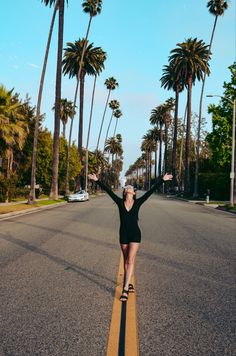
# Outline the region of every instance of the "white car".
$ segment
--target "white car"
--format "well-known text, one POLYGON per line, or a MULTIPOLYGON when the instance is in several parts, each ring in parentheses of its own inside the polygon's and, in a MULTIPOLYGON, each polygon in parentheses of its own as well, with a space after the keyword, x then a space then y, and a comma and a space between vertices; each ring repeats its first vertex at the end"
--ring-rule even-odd
POLYGON ((88 201, 89 199, 89 195, 85 190, 81 190, 79 191, 78 191, 68 196, 68 202, 79 201, 88 201))

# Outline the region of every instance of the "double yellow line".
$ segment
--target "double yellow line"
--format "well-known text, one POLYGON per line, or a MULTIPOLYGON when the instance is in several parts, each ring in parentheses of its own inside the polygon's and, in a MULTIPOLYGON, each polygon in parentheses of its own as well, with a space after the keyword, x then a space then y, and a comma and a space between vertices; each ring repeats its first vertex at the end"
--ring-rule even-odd
MULTIPOLYGON (((108 343, 107 352, 107 356, 139 356, 138 337, 137 323, 136 310, 136 293, 130 293, 128 301, 122 303, 119 299, 122 292, 123 286, 124 271, 123 266, 123 257, 121 254, 117 280, 114 300, 112 314, 108 343)), ((133 276, 131 283, 135 284, 135 279, 133 276)))

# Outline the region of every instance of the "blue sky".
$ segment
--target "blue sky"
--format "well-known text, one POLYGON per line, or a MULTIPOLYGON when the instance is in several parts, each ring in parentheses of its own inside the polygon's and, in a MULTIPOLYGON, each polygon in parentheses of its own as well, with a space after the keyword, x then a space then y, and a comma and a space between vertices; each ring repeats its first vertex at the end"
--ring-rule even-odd
MULTIPOLYGON (((90 142, 90 150, 95 148, 107 93, 104 83, 105 79, 111 76, 116 78, 119 84, 119 88, 113 92, 112 97, 120 102, 123 114, 118 125, 118 132, 123 135, 124 158, 124 172, 141 154, 140 148, 142 137, 150 127, 149 120, 151 110, 174 94, 161 88, 160 81, 163 65, 167 64, 169 53, 179 43, 190 37, 196 37, 209 43, 214 17, 210 15, 206 7, 207 0, 171 0, 167 1, 153 0, 142 1, 138 0, 104 0, 102 13, 93 20, 89 40, 107 52, 107 59, 105 63, 105 69, 98 79, 94 108, 93 123, 90 142)), ((40 75, 52 12, 52 9, 45 7, 40 0, 10 0, 2 3, 0 17, 1 28, 0 35, 0 59, 1 77, 0 82, 9 89, 14 88, 24 98, 27 92, 32 97, 32 103, 36 104, 40 75)), ((211 75, 206 81, 205 93, 222 95, 222 83, 231 77, 227 68, 235 59, 235 2, 231 0, 229 8, 223 17, 219 18, 212 50, 213 54, 211 62, 211 75)), ((51 109, 54 103, 55 95, 56 58, 57 46, 57 21, 53 36, 45 82, 44 95, 42 103, 42 112, 46 112, 45 126, 52 131, 54 126, 54 115, 51 109)), ((89 16, 82 12, 82 1, 74 0, 69 0, 69 5, 65 11, 65 22, 64 45, 85 36, 89 16)), ((84 146, 86 141, 92 85, 92 78, 86 77, 84 125, 84 146)), ((75 85, 75 81, 64 76, 62 86, 62 97, 73 100, 75 85)), ((200 84, 196 83, 193 92, 193 111, 198 112, 200 84)), ((203 114, 207 119, 207 128, 211 131, 211 119, 207 113, 207 105, 218 100, 205 98, 203 108, 203 114)), ((186 91, 181 96, 179 117, 183 116, 186 99, 186 91)), ((105 133, 111 113, 108 109, 101 142, 104 142, 105 133)), ((78 120, 74 126, 74 139, 77 140, 78 120)))

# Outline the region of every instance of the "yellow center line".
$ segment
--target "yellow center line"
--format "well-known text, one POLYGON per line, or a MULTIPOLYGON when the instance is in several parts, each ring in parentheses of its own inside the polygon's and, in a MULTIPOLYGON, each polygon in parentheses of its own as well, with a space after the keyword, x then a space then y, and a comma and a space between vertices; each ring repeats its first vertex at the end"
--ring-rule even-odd
MULTIPOLYGON (((121 253, 118 273, 117 278, 115 294, 112 313, 109 336, 108 341, 107 352, 107 356, 121 356, 121 348, 125 351, 122 355, 125 353, 125 356, 139 356, 138 341, 137 321, 136 314, 136 293, 130 293, 128 301, 125 309, 121 307, 123 303, 119 300, 123 287, 124 270, 123 267, 123 257, 121 253), (125 336, 120 339, 121 327, 121 316, 124 318, 125 316, 125 336), (125 339, 125 345, 120 345, 121 340, 125 339), (125 314, 121 314, 125 311, 125 314)), ((133 276, 131 283, 135 285, 135 279, 133 276)))

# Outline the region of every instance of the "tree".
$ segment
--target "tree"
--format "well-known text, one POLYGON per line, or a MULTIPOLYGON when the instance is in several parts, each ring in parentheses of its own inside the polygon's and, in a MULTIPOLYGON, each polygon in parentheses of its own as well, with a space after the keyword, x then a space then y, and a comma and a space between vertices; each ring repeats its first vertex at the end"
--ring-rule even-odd
POLYGON ((178 77, 174 67, 173 63, 165 66, 164 65, 163 71, 163 75, 161 78, 161 84, 165 89, 169 90, 173 90, 175 93, 175 102, 174 123, 173 148, 172 155, 172 162, 173 186, 177 185, 176 172, 176 157, 177 141, 178 119, 179 99, 179 95, 180 93, 183 89, 183 84, 180 77, 179 79, 178 77))
POLYGON ((103 115, 102 120, 98 137, 96 150, 98 150, 101 134, 103 126, 105 116, 111 92, 111 91, 116 89, 117 86, 118 88, 118 83, 116 79, 113 77, 108 77, 110 78, 106 79, 104 84, 105 84, 108 91, 108 95, 107 98, 103 115))
MULTIPOLYGON (((61 114, 60 118, 62 122, 63 126, 63 130, 62 135, 65 139, 66 128, 67 122, 68 124, 68 119, 70 116, 71 120, 74 115, 73 109, 73 105, 72 101, 68 101, 67 99, 61 99, 61 114)), ((53 110, 55 110, 55 107, 53 107, 53 110)))
POLYGON ((120 103, 116 100, 111 100, 109 103, 109 107, 111 108, 112 112, 111 116, 107 130, 105 139, 104 144, 104 149, 105 151, 105 146, 108 135, 112 120, 115 110, 119 109, 120 103))
POLYGON ((59 153, 59 146, 60 124, 60 115, 61 107, 60 109, 61 101, 61 87, 62 65, 62 55, 63 43, 64 21, 64 8, 65 0, 59 0, 59 11, 58 34, 58 46, 57 61, 56 82, 55 105, 54 131, 53 150, 53 168, 51 188, 50 194, 50 198, 57 200, 58 198, 58 175, 59 153))
POLYGON ((159 106, 152 110, 150 119, 149 119, 151 124, 154 125, 156 125, 157 129, 159 129, 159 141, 160 143, 159 148, 159 152, 158 171, 158 175, 161 175, 162 173, 162 150, 163 132, 163 126, 165 122, 165 108, 163 105, 159 105, 159 106))
POLYGON ((118 122, 118 119, 123 115, 121 110, 120 109, 116 109, 114 112, 114 117, 116 118, 116 122, 113 135, 114 136, 116 135, 116 131, 118 122))
POLYGON ((35 120, 34 137, 32 155, 31 179, 31 185, 30 192, 28 200, 28 203, 34 203, 35 201, 35 182, 37 154, 37 145, 38 141, 39 127, 41 115, 41 105, 43 90, 45 76, 48 58, 49 51, 50 47, 52 34, 56 15, 58 9, 59 1, 60 0, 41 0, 46 6, 50 6, 54 5, 54 9, 51 22, 46 49, 43 66, 41 76, 40 82, 37 102, 37 106, 35 120))
MULTIPOLYGON (((207 64, 210 59, 212 45, 214 37, 218 17, 223 15, 225 11, 228 7, 228 2, 223 0, 210 0, 207 4, 208 9, 211 14, 215 16, 215 19, 211 36, 208 52, 206 60, 207 64)), ((204 91, 205 84, 207 72, 206 70, 204 73, 200 98, 199 111, 198 132, 197 144, 196 149, 196 161, 195 170, 194 191, 194 197, 198 197, 198 184, 199 164, 200 142, 201 127, 202 113, 202 107, 204 91)))
POLYGON ((164 120, 165 130, 165 148, 164 159, 163 172, 166 172, 168 164, 167 160, 168 158, 168 129, 171 122, 171 113, 175 105, 175 101, 173 98, 169 98, 165 103, 163 106, 164 106, 164 116, 165 122, 164 120))
POLYGON ((175 67, 177 78, 181 78, 186 86, 188 91, 187 100, 188 104, 187 117, 187 123, 185 153, 185 169, 184 188, 185 194, 190 194, 190 177, 189 173, 190 161, 190 149, 191 117, 192 91, 192 87, 196 80, 202 80, 204 72, 210 73, 209 66, 207 61, 208 53, 208 46, 201 40, 189 38, 185 42, 176 44, 178 47, 172 50, 169 59, 171 64, 175 67))

